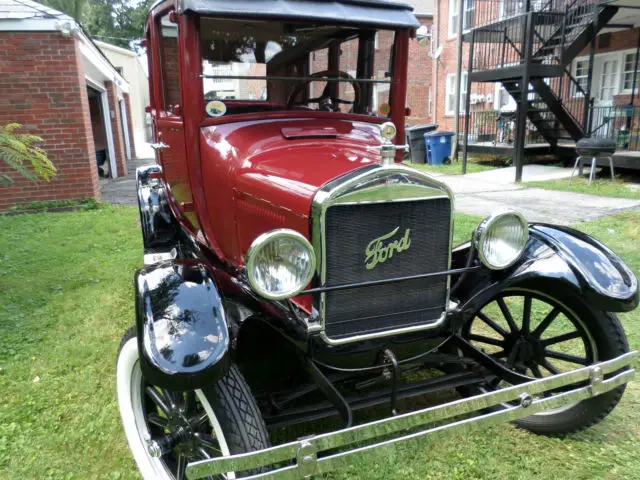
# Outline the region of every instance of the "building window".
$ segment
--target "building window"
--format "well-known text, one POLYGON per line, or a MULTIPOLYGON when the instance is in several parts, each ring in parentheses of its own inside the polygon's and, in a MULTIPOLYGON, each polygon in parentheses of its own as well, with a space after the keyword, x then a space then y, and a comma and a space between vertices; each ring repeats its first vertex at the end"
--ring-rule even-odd
MULTIPOLYGON (((579 60, 575 62, 574 73, 574 77, 579 86, 586 92, 588 80, 588 72, 589 60, 579 60)), ((575 84, 572 84, 572 96, 576 97, 579 96, 583 96, 583 94, 578 88, 575 84)))
MULTIPOLYGON (((524 5, 522 1, 516 0, 503 0, 500 4, 501 16, 503 18, 508 18, 521 13, 524 11, 524 5)), ((533 10, 535 11, 535 7, 533 10)))
POLYGON ((463 17, 463 31, 466 31, 474 27, 475 13, 475 0, 463 0, 465 1, 463 17))
POLYGON ((449 0, 449 37, 456 36, 458 32, 458 16, 459 2, 463 1, 463 32, 473 27, 475 16, 475 0, 453 0, 449 0))
POLYGON ((636 76, 636 86, 633 85, 634 77, 634 71, 636 67, 636 53, 629 53, 624 55, 623 87, 623 90, 627 91, 631 91, 635 87, 636 92, 638 88, 637 84, 640 79, 640 67, 637 71, 638 73, 636 76))
POLYGON ((497 86, 497 91, 496 98, 494 104, 495 108, 500 111, 514 111, 517 105, 513 98, 502 84, 498 83, 497 86))
POLYGON ((449 0, 449 36, 452 37, 457 35, 458 21, 458 10, 459 0, 449 0))
MULTIPOLYGON (((455 92, 456 74, 448 74, 446 82, 446 106, 445 113, 452 116, 455 112, 455 92)), ((464 111, 466 103, 467 85, 467 73, 463 72, 461 77, 460 96, 460 112, 464 111)))

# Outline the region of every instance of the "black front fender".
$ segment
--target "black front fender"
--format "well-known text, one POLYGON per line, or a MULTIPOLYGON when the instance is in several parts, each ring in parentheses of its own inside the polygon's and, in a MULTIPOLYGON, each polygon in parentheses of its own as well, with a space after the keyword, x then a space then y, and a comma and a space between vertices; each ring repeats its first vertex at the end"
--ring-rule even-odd
POLYGON ((138 270, 135 276, 136 300, 136 324, 140 361, 143 375, 152 384, 173 390, 188 390, 200 388, 214 382, 227 372, 229 365, 229 331, 220 295, 210 272, 203 264, 192 261, 176 261, 138 270))
MULTIPOLYGON (((622 312, 634 310, 638 305, 638 280, 621 259, 608 248, 594 238, 571 228, 545 224, 531 224, 530 229, 530 236, 522 257, 514 266, 502 271, 494 271, 484 270, 468 275, 457 290, 456 294, 461 310, 469 313, 474 312, 499 292, 511 288, 524 288, 561 296, 564 292, 581 296, 593 308, 605 311, 622 312)), ((453 257, 454 264, 463 262, 471 247, 468 245, 454 250, 453 257)))

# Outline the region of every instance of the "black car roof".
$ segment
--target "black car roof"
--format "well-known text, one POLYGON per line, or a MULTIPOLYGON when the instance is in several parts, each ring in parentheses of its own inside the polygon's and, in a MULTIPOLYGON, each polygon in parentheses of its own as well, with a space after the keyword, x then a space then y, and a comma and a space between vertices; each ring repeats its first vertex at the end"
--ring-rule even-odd
POLYGON ((388 0, 178 0, 178 13, 191 12, 229 17, 261 17, 278 18, 294 20, 307 20, 334 23, 363 24, 380 27, 397 28, 418 28, 420 24, 412 12, 414 7, 404 3, 388 0))

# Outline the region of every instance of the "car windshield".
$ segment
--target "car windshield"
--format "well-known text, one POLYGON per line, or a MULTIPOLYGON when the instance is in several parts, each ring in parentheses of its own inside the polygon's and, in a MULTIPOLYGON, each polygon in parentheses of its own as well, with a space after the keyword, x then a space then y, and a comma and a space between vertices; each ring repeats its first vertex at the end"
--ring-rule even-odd
POLYGON ((395 35, 393 31, 310 23, 292 23, 273 21, 216 19, 204 17, 199 21, 202 47, 202 78, 207 116, 270 110, 314 110, 371 115, 389 117, 391 109, 390 88, 393 81, 392 56, 395 35))

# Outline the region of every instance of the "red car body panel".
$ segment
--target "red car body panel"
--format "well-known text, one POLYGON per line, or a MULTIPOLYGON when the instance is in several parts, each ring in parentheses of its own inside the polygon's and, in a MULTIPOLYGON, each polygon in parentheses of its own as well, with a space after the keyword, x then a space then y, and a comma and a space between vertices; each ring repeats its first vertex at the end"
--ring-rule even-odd
POLYGON ((380 145, 379 130, 375 124, 337 119, 306 119, 266 120, 225 124, 201 129, 201 165, 207 211, 214 238, 208 239, 220 247, 224 260, 237 267, 243 266, 243 256, 255 238, 266 231, 278 228, 290 228, 310 239, 309 218, 312 201, 319 188, 330 180, 365 165, 379 161, 379 153, 370 147, 380 145))
MULTIPOLYGON (((413 30, 397 29, 393 58, 394 82, 389 86, 393 107, 390 118, 321 111, 281 110, 282 105, 263 102, 237 101, 229 103, 230 113, 214 119, 205 115, 201 60, 202 56, 199 32, 199 17, 195 14, 178 14, 168 20, 176 23, 180 31, 177 48, 181 97, 180 108, 169 108, 163 96, 159 23, 160 16, 178 8, 176 0, 166 0, 155 5, 149 15, 145 35, 149 48, 149 78, 152 121, 154 142, 164 142, 168 147, 155 155, 163 170, 163 179, 168 191, 171 210, 176 219, 200 244, 233 269, 244 266, 243 255, 257 236, 275 228, 290 228, 310 238, 309 217, 312 200, 319 188, 330 180, 369 163, 380 161, 379 153, 366 147, 380 145, 378 124, 390 119, 397 127, 396 143, 404 144, 404 131, 408 42, 413 30), (232 113, 234 103, 238 108, 256 104, 257 111, 250 113, 232 113)), ((309 312, 311 305, 308 296, 293 299, 309 312)), ((396 161, 402 161, 402 152, 397 152, 396 161)))

